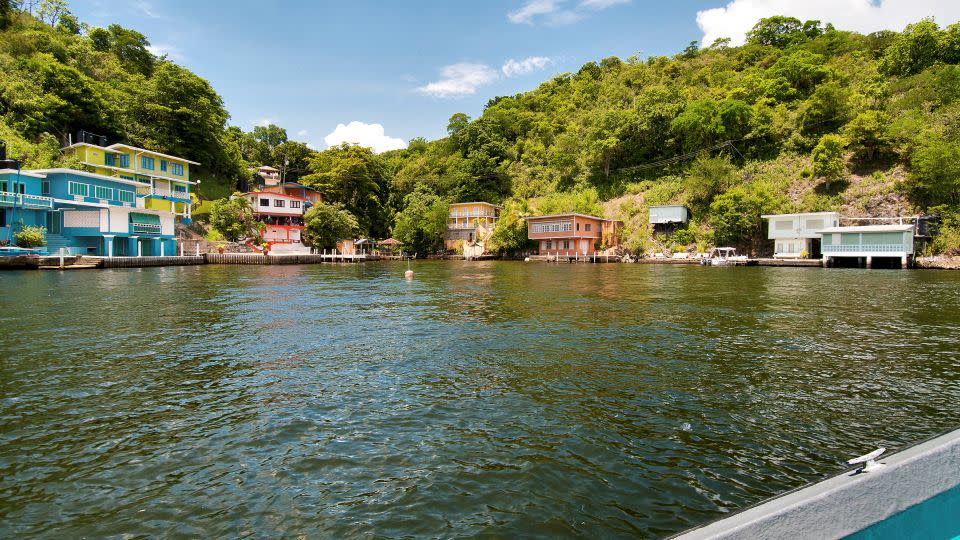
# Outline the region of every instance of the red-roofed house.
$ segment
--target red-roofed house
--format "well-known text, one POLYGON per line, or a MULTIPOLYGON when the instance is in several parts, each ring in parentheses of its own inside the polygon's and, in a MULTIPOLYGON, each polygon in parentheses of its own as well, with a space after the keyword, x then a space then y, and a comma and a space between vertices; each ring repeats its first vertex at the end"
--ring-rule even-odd
POLYGON ((297 243, 301 241, 302 232, 304 227, 303 216, 307 199, 299 197, 277 193, 263 192, 250 192, 243 195, 250 201, 256 219, 266 225, 263 234, 264 241, 278 243, 297 243))

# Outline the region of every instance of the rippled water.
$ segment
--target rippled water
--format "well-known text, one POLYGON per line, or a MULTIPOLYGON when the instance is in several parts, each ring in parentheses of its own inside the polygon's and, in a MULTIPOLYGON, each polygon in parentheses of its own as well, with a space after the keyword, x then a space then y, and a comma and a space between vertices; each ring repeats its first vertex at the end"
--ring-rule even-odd
POLYGON ((529 264, 509 262, 417 262, 412 283, 401 279, 405 265, 225 266, 0 274, 0 536, 96 537, 110 535, 268 537, 528 536, 651 537, 667 535, 839 470, 844 460, 879 445, 894 447, 957 426, 960 397, 960 272, 529 264))

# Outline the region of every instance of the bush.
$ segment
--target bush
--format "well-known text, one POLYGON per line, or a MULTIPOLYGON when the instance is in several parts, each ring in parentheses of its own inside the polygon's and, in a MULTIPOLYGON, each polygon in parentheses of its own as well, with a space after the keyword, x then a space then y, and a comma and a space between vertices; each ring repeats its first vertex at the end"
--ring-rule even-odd
POLYGON ((695 234, 693 230, 687 228, 685 229, 680 229, 674 232, 672 236, 672 239, 675 243, 686 246, 694 242, 695 240, 695 234))
POLYGON ((41 226, 23 226, 14 236, 15 245, 24 248, 34 248, 46 245, 46 228, 41 226))
POLYGON ((233 199, 221 199, 214 202, 210 211, 210 226, 215 230, 225 239, 232 242, 250 238, 255 239, 259 238, 262 225, 255 220, 250 202, 240 194, 236 194, 233 199))
POLYGON ((814 173, 818 176, 825 178, 828 184, 833 181, 843 179, 846 173, 845 163, 843 154, 845 143, 844 139, 837 135, 830 134, 822 137, 813 151, 812 156, 814 164, 814 173))
POLYGON ((340 240, 351 238, 358 232, 360 228, 356 217, 341 205, 333 204, 318 203, 305 213, 304 220, 303 244, 318 249, 334 248, 340 240))

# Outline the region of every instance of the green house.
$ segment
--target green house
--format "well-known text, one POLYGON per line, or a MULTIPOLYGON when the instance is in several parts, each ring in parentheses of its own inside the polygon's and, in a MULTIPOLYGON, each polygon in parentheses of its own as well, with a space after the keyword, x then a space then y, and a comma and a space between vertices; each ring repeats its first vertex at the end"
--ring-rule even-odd
POLYGON ((902 268, 906 268, 914 255, 914 246, 915 224, 900 224, 898 225, 884 225, 833 227, 820 230, 822 238, 821 250, 824 264, 828 266, 839 258, 855 258, 863 260, 867 267, 871 267, 875 259, 899 259, 902 268))

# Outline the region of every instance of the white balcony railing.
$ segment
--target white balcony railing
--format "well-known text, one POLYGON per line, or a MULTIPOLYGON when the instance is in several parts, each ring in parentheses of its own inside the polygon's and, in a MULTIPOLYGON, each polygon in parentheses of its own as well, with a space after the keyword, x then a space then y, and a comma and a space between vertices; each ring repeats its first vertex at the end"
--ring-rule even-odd
POLYGON ((27 208, 53 208, 53 199, 49 197, 7 192, 0 192, 0 204, 24 207, 27 208))
POLYGON ((496 216, 495 212, 485 211, 474 211, 470 212, 464 211, 450 211, 450 218, 471 218, 484 217, 495 218, 496 216))
POLYGON ((167 198, 175 198, 189 200, 190 196, 189 192, 183 191, 178 191, 165 188, 158 188, 142 187, 138 189, 138 195, 142 197, 151 196, 157 196, 167 198))
POLYGON ((823 254, 834 253, 852 253, 875 252, 904 252, 909 251, 908 247, 901 244, 854 244, 848 245, 842 244, 840 245, 822 245, 821 250, 823 254))

